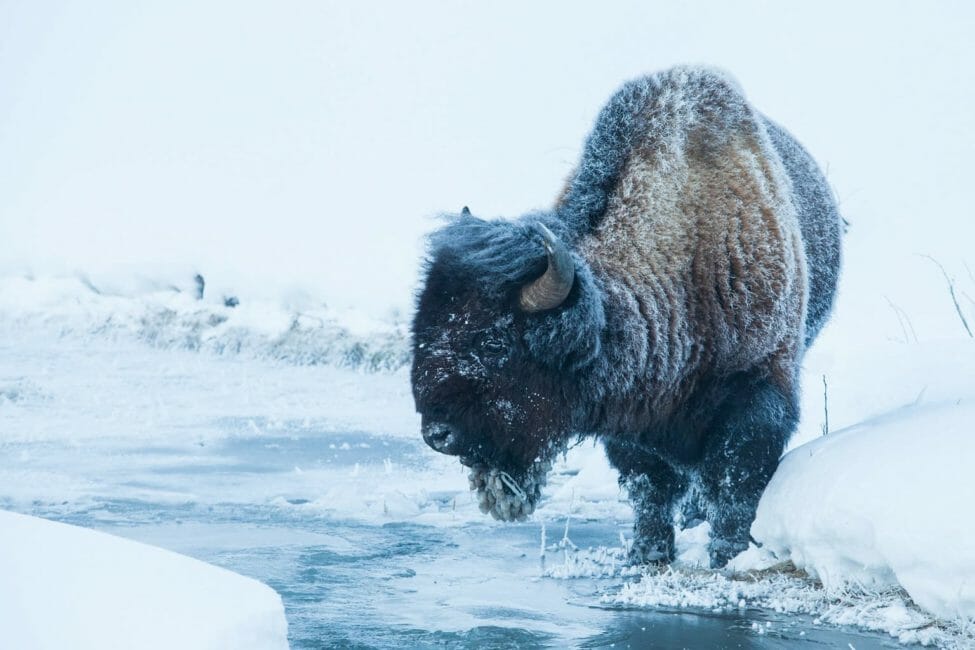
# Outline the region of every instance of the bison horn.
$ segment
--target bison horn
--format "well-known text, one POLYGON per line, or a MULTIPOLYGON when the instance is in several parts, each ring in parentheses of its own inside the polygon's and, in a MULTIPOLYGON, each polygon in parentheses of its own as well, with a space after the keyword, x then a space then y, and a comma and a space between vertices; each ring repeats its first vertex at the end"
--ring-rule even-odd
POLYGON ((527 312, 538 312, 555 308, 564 302, 572 288, 575 276, 575 266, 568 248, 544 224, 536 223, 534 227, 542 239, 547 252, 548 266, 543 275, 521 289, 519 301, 520 307, 527 312))

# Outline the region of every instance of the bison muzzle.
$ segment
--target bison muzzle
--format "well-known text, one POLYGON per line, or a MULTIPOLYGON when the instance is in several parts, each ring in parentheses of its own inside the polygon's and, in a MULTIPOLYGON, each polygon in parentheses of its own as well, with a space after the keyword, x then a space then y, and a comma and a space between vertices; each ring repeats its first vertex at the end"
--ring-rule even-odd
POLYGON ((553 208, 511 220, 481 220, 466 209, 433 234, 413 326, 412 386, 425 440, 436 451, 457 456, 468 467, 483 510, 502 520, 520 520, 533 512, 552 460, 572 442, 586 436, 600 437, 634 504, 634 562, 669 561, 674 558, 674 524, 701 517, 711 523, 710 561, 716 568, 747 547, 749 529, 760 498, 797 423, 800 362, 832 310, 840 259, 840 217, 828 184, 807 152, 785 131, 750 106, 735 83, 718 71, 681 67, 625 84, 600 112, 579 163, 553 208))

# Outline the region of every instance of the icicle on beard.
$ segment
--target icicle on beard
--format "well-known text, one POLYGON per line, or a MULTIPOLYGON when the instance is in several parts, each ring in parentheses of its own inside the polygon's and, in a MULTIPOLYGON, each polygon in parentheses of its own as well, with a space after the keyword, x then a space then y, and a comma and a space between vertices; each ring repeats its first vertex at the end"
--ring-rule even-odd
POLYGON ((469 478, 470 489, 476 491, 479 507, 482 513, 491 514, 493 518, 503 521, 523 521, 533 513, 552 465, 552 459, 547 460, 537 460, 531 465, 520 483, 504 471, 481 464, 476 464, 471 467, 469 478))

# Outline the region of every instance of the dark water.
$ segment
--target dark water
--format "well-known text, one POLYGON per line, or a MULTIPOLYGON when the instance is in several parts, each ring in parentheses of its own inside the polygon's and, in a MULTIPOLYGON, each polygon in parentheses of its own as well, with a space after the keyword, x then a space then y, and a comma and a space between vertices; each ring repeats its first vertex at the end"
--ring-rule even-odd
MULTIPOLYGON (((620 580, 540 578, 538 523, 498 526, 471 523, 452 526, 399 523, 367 524, 308 507, 304 497, 271 503, 255 498, 254 485, 288 473, 299 463, 306 468, 381 462, 392 455, 403 464, 424 452, 417 444, 356 432, 329 437, 325 446, 320 435, 232 438, 214 445, 200 444, 191 464, 172 463, 188 450, 157 447, 77 451, 29 449, 42 465, 73 463, 80 475, 101 473, 102 487, 81 498, 12 507, 75 524, 97 528, 185 553, 265 582, 281 594, 286 608, 292 648, 523 648, 544 647, 617 648, 852 648, 860 650, 901 646, 884 636, 814 625, 809 618, 746 610, 718 614, 704 611, 608 608, 600 605, 599 594, 618 587, 620 580), (173 497, 188 485, 200 487, 208 499, 173 497)), ((617 544, 619 527, 607 523, 585 522, 574 525, 572 537, 580 546, 617 544)), ((7 445, 1 455, 22 455, 25 450, 7 445)))

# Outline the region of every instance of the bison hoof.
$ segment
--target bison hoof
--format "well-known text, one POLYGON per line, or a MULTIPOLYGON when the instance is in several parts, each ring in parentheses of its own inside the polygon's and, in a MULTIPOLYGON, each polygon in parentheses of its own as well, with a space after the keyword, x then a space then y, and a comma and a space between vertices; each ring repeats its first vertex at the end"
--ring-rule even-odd
POLYGON ((659 565, 668 564, 674 560, 674 550, 671 544, 659 541, 650 543, 642 543, 635 540, 628 554, 628 560, 631 565, 659 565))
POLYGON ((709 554, 710 566, 713 570, 722 568, 733 558, 748 548, 748 541, 716 539, 712 538, 709 547, 709 554))

